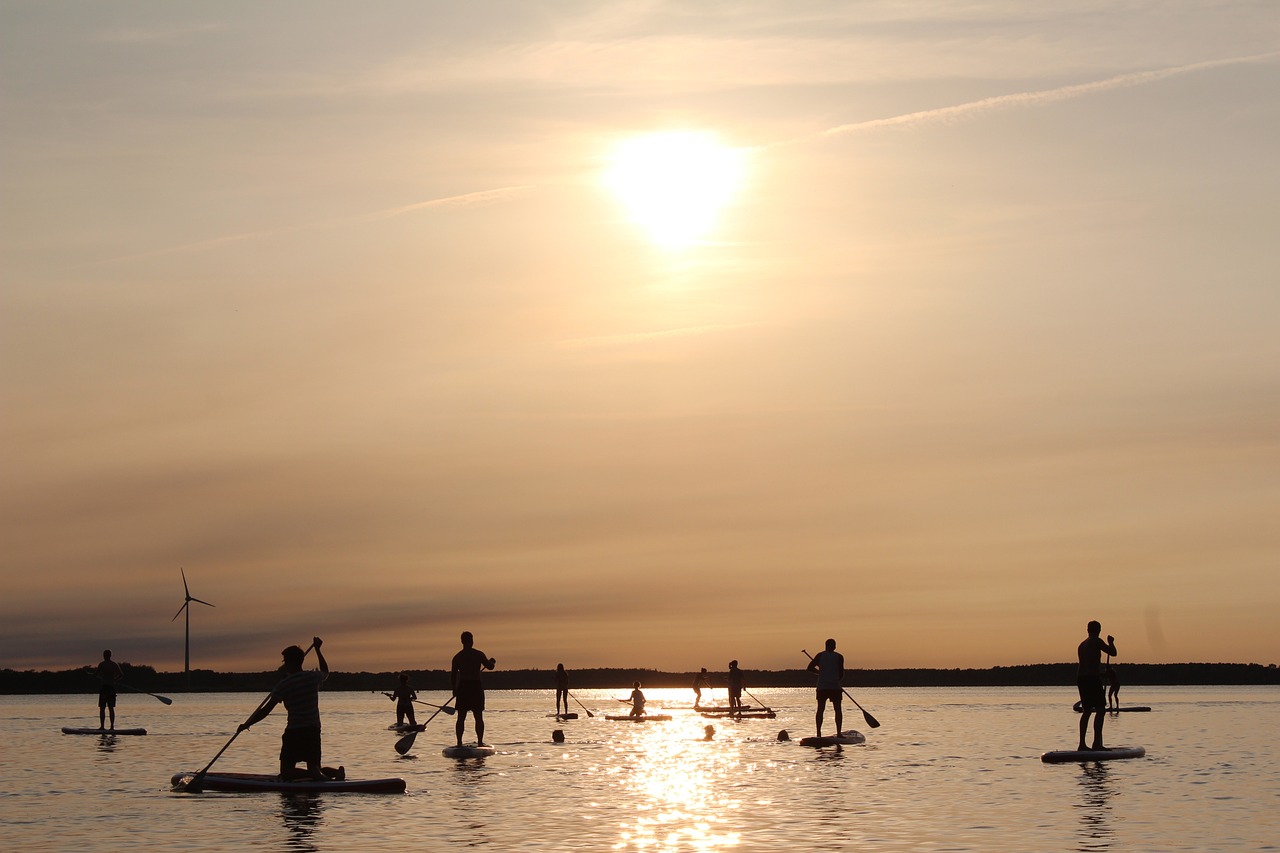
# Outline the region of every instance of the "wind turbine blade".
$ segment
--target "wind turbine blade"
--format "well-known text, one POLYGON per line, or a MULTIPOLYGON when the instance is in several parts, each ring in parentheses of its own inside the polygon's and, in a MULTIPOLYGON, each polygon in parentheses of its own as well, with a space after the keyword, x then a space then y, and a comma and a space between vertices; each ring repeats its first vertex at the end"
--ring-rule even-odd
POLYGON ((194 597, 188 600, 193 601, 199 603, 204 604, 211 607, 217 606, 207 602, 194 597))
POLYGON ((187 600, 190 600, 189 588, 187 584, 185 577, 185 570, 180 568, 184 585, 184 594, 187 600))
POLYGON ((176 620, 188 606, 188 602, 184 602, 184 603, 179 609, 175 615, 171 620, 171 622, 176 620))

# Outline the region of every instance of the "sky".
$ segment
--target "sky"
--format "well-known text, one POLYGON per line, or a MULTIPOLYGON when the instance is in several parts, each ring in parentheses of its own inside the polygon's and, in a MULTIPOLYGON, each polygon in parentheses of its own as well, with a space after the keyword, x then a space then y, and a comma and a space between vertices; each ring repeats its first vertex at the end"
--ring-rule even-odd
POLYGON ((1280 663, 1280 239, 1280 19, 1271 0, 856 0, 541 2, 0 2, 0 668, 59 669, 95 663, 105 647, 120 661, 182 671, 184 572, 192 603, 191 667, 257 671, 277 667, 281 647, 322 635, 331 667, 348 672, 446 668, 464 629, 504 668, 604 667, 792 669, 832 636, 851 667, 979 667, 1071 660, 1091 618, 1116 638, 1120 661, 1280 663))

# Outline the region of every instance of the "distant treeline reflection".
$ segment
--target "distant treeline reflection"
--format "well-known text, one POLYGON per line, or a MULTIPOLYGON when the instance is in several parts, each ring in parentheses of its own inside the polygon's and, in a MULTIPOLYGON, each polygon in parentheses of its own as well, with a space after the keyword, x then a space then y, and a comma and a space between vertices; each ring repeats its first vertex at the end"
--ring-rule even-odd
MULTIPOLYGON (((881 669, 849 670, 844 683, 849 687, 1030 686, 1075 686, 1076 663, 1053 663, 974 669, 881 669)), ((1280 685, 1280 669, 1274 664, 1195 663, 1161 664, 1126 663, 1117 666, 1124 685, 1280 685)), ((0 670, 0 694, 96 693, 98 683, 85 668, 64 671, 0 670)), ((638 680, 648 688, 690 688, 695 672, 664 672, 650 669, 600 668, 571 670, 573 689, 620 689, 638 680)), ((279 679, 280 672, 224 673, 197 669, 190 674, 190 690, 198 692, 268 692, 279 679)), ((158 672, 151 666, 122 663, 126 684, 143 691, 180 693, 188 690, 188 681, 184 673, 158 672)), ((554 670, 524 670, 486 672, 484 681, 489 689, 554 689, 554 670)), ((394 689, 399 672, 332 672, 326 690, 355 691, 378 691, 394 689)), ((813 686, 813 675, 803 670, 764 671, 746 670, 751 688, 813 686)), ((411 683, 417 690, 448 690, 448 672, 443 670, 410 670, 411 683)), ((722 677, 714 685, 724 686, 722 677)))

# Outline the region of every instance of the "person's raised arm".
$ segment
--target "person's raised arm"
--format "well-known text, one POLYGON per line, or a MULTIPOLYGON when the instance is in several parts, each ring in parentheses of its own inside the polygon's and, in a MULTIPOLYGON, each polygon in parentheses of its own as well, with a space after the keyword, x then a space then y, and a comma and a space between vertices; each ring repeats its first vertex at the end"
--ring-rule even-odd
POLYGON ((1104 650, 1108 655, 1115 656, 1119 656, 1114 642, 1114 636, 1108 635, 1104 650))
POLYGON ((330 670, 321 649, 323 641, 318 637, 313 637, 313 646, 315 650, 319 667, 321 672, 328 674, 330 670))

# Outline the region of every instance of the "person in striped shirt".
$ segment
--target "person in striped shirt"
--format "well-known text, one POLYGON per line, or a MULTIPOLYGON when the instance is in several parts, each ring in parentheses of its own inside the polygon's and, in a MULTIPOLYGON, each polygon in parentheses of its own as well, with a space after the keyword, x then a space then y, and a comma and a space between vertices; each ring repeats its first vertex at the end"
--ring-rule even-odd
POLYGON ((321 726, 318 696, 320 687, 328 679, 329 667, 321 650, 322 639, 314 636, 312 646, 315 650, 320 670, 304 671, 303 667, 306 651, 295 645, 282 650, 283 666, 286 674, 263 703, 237 730, 244 731, 270 714, 277 704, 283 703, 287 711, 287 723, 281 739, 280 766, 280 778, 285 779, 309 778, 317 780, 345 778, 345 769, 341 766, 335 769, 321 766, 321 726), (298 762, 306 762, 306 771, 297 768, 298 762))

